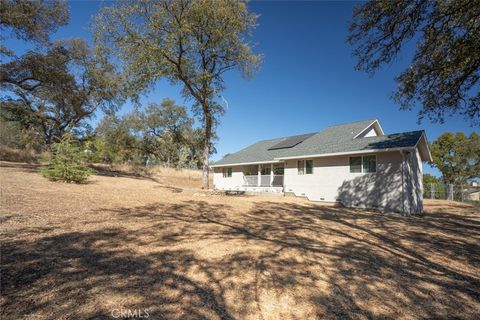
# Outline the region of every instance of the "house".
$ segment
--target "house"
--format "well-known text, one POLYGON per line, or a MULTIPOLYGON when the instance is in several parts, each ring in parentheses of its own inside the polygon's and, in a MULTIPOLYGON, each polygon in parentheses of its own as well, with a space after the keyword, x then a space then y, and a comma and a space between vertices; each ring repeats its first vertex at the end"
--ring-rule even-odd
POLYGON ((318 132, 268 140, 260 141, 237 152, 226 156, 212 165, 214 187, 219 190, 233 190, 251 192, 265 192, 277 194, 291 194, 308 198, 309 200, 340 204, 349 207, 376 208, 382 211, 391 211, 407 213, 420 213, 423 209, 422 161, 432 161, 424 130, 391 134, 385 134, 378 120, 367 120, 332 126, 318 132))

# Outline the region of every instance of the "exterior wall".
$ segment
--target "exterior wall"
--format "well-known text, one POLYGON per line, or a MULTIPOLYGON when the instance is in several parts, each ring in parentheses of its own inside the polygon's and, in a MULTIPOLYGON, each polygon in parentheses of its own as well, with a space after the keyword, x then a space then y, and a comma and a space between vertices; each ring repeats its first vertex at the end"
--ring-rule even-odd
POLYGON ((480 199, 480 192, 474 192, 472 193, 471 193, 467 196, 468 200, 479 201, 480 199))
MULTIPOLYGON (((377 208, 382 211, 390 211, 412 213, 420 213, 423 209, 422 163, 418 149, 414 152, 402 155, 400 151, 377 153, 377 168, 376 173, 350 173, 349 156, 340 156, 313 158, 313 174, 307 174, 299 175, 297 171, 297 160, 289 160, 285 162, 284 179, 284 192, 291 192, 298 196, 304 196, 313 201, 339 202, 348 207, 377 208)), ((232 177, 224 178, 222 172, 222 168, 214 168, 213 178, 214 188, 222 190, 235 189, 240 187, 244 184, 243 171, 243 166, 232 166, 232 177)))
POLYGON ((232 189, 244 185, 243 170, 243 166, 232 166, 232 177, 224 178, 222 168, 214 168, 213 175, 213 183, 215 189, 224 190, 232 189))
POLYGON ((367 137, 372 137, 377 136, 377 134, 374 128, 373 127, 372 125, 369 129, 363 133, 363 134, 356 138, 367 137))
POLYGON ((408 170, 406 173, 406 182, 405 191, 407 202, 406 212, 413 213, 419 213, 423 212, 423 180, 422 163, 420 154, 418 148, 415 151, 415 152, 405 155, 406 163, 408 166, 408 170))
MULTIPOLYGON (((377 153, 377 173, 350 173, 349 156, 342 156, 314 158, 314 169, 312 175, 297 175, 297 160, 288 160, 285 165, 284 192, 292 192, 298 196, 304 196, 311 200, 331 202, 340 202, 344 205, 350 207, 378 208, 383 211, 395 211, 400 212, 411 209, 404 207, 407 202, 414 203, 413 198, 402 197, 402 187, 406 187, 405 174, 402 180, 402 155, 398 152, 377 153)), ((421 192, 418 188, 421 183, 416 176, 412 176, 409 186, 415 191, 415 211, 422 206, 421 192)), ((418 174, 421 180, 421 161, 418 174)))
POLYGON ((377 136, 381 134, 381 132, 377 132, 375 128, 375 124, 373 124, 371 125, 356 138, 369 137, 377 136))

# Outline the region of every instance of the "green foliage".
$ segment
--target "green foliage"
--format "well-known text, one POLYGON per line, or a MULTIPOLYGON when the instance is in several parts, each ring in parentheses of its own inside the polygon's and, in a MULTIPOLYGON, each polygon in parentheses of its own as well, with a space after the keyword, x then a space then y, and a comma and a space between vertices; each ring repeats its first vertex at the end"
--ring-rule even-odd
POLYGON ((100 108, 104 110, 114 110, 120 101, 121 91, 118 84, 121 82, 112 65, 103 62, 94 56, 85 42, 79 39, 75 39, 67 42, 58 42, 51 46, 47 53, 35 52, 29 52, 20 58, 11 61, 2 65, 0 80, 0 88, 5 92, 0 101, 2 111, 1 115, 5 120, 18 122, 25 128, 34 128, 43 135, 46 144, 52 143, 55 138, 60 138, 68 129, 82 127, 84 120, 92 116, 94 112, 100 108))
POLYGON ((439 136, 437 140, 432 143, 430 148, 433 160, 433 165, 439 169, 442 174, 443 182, 451 184, 465 184, 468 180, 480 178, 480 139, 479 135, 472 132, 468 138, 461 132, 454 133, 447 132, 439 136))
POLYGON ((432 175, 428 174, 423 174, 423 183, 426 185, 432 184, 436 184, 440 183, 439 179, 436 177, 432 175))
POLYGON ((480 8, 478 0, 450 1, 428 1, 406 0, 401 1, 383 0, 371 0, 358 6, 354 12, 348 40, 354 47, 354 53, 358 58, 357 70, 363 70, 371 74, 379 69, 381 65, 391 63, 399 54, 403 46, 412 39, 416 41, 416 51, 408 68, 397 77, 398 89, 393 96, 403 109, 413 109, 419 101, 423 106, 419 114, 420 120, 426 116, 434 122, 443 122, 446 115, 461 114, 474 125, 480 123, 480 93, 478 89, 480 82, 480 8))
POLYGON ((151 103, 143 110, 138 110, 122 117, 111 115, 104 117, 97 128, 94 134, 86 139, 85 146, 90 152, 90 160, 94 162, 115 163, 150 164, 158 164, 171 167, 192 168, 200 168, 202 163, 203 133, 201 129, 193 127, 194 120, 188 114, 184 106, 176 105, 172 99, 165 99, 159 104, 151 103))
POLYGON ((183 97, 194 100, 193 110, 202 122, 203 130, 203 185, 208 188, 208 162, 215 125, 223 111, 223 107, 216 100, 225 86, 223 75, 226 71, 236 69, 248 78, 255 72, 260 63, 261 57, 253 53, 246 38, 256 25, 257 16, 249 12, 245 2, 236 0, 166 0, 154 1, 144 0, 134 1, 123 1, 103 9, 95 19, 94 27, 96 51, 106 56, 113 55, 121 62, 125 73, 128 74, 129 90, 132 95, 137 95, 153 87, 155 83, 163 78, 168 79, 172 84, 181 84, 183 97))
MULTIPOLYGON (((32 0, 0 0, 0 31, 4 34, 9 30, 16 38, 28 41, 41 42, 43 43, 49 41, 49 35, 55 32, 59 26, 67 24, 69 17, 67 2, 55 0, 46 1, 42 0, 30 1, 32 0)), ((13 52, 4 46, 0 44, 0 53, 12 56, 13 52)), ((0 43, 4 38, 0 36, 0 43)))
POLYGON ((92 170, 86 166, 86 161, 85 152, 80 149, 77 141, 72 136, 71 132, 67 132, 59 142, 53 144, 53 150, 54 150, 51 161, 48 166, 42 169, 42 174, 49 179, 55 181, 59 180, 67 182, 74 182, 79 183, 84 181, 92 174, 92 170))
POLYGON ((6 121, 0 116, 0 146, 8 147, 9 148, 26 150, 34 152, 39 152, 44 149, 44 142, 41 135, 38 132, 38 131, 32 128, 24 128, 19 122, 13 121, 6 121))

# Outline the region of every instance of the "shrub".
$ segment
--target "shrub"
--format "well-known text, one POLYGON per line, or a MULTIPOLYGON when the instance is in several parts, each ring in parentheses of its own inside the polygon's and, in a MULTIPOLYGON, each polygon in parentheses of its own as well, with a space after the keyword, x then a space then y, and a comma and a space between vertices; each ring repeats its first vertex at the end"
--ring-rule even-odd
POLYGON ((29 149, 16 149, 5 146, 0 145, 0 160, 7 161, 15 162, 36 163, 38 162, 38 156, 33 150, 29 149))
POLYGON ((74 140, 70 132, 67 132, 61 140, 53 145, 53 154, 50 162, 48 166, 42 169, 42 174, 47 178, 55 181, 59 180, 67 182, 74 182, 79 183, 84 181, 92 174, 92 170, 86 166, 85 153, 80 149, 76 140, 74 140))

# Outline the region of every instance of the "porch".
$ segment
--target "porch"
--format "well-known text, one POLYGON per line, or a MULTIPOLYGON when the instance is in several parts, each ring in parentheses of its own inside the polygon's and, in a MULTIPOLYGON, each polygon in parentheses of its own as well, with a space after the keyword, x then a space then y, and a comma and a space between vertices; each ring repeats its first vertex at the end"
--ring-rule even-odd
POLYGON ((284 163, 271 163, 269 164, 263 164, 247 166, 243 167, 243 183, 242 187, 275 187, 283 189, 284 177, 284 163))

